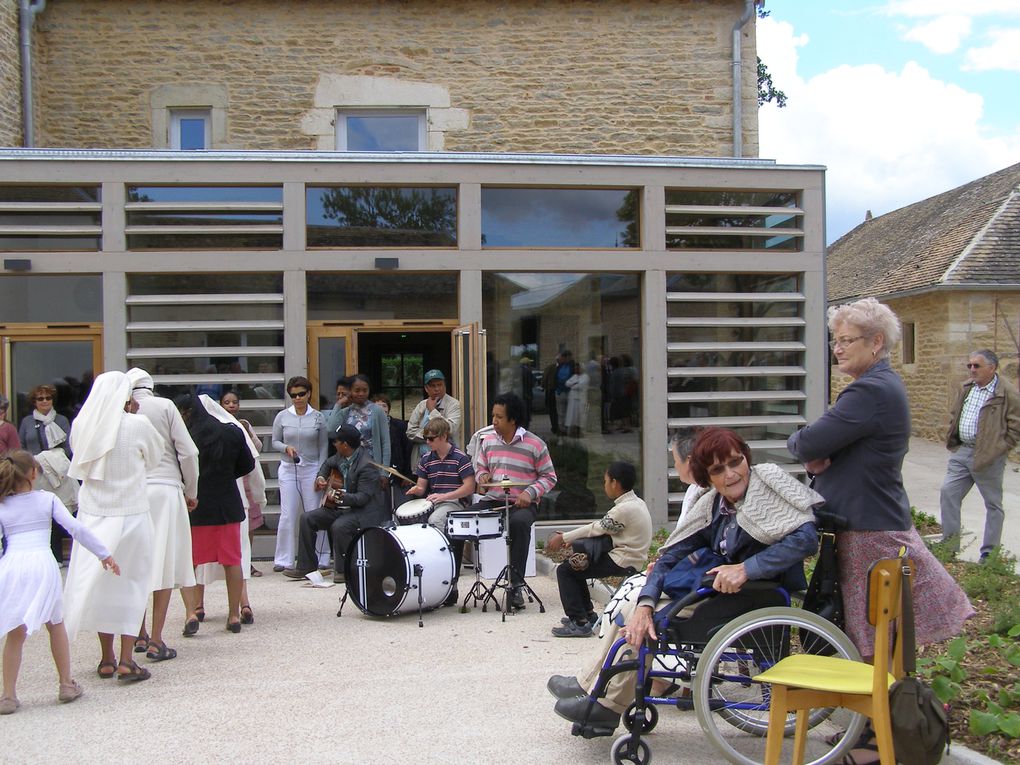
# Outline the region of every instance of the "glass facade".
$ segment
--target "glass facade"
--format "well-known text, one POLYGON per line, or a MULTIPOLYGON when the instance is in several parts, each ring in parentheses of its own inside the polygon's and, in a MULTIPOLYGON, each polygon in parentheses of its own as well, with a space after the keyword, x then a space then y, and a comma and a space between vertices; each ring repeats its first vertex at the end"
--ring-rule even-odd
POLYGON ((590 189, 482 187, 482 243, 484 247, 588 248, 607 249, 640 247, 639 224, 639 191, 631 189, 590 189))
POLYGON ((418 274, 394 273, 327 273, 317 272, 307 274, 308 320, 452 319, 458 316, 458 272, 418 274))
POLYGON ((321 187, 311 186, 306 188, 307 243, 308 247, 455 247, 457 242, 457 188, 383 187, 321 187))
POLYGON ((803 250, 803 211, 798 206, 798 194, 790 191, 733 191, 682 189, 667 189, 666 194, 666 236, 668 249, 751 249, 797 251, 803 250))
POLYGON ((540 519, 592 518, 601 516, 613 505, 603 492, 603 474, 612 460, 629 460, 641 471, 640 434, 641 337, 639 277, 631 274, 487 273, 483 275, 483 322, 488 334, 487 389, 490 404, 497 392, 514 392, 524 399, 530 430, 547 441, 560 482, 539 510, 540 519))
POLYGON ((0 323, 98 323, 102 321, 102 278, 99 274, 74 275, 0 274, 0 323))

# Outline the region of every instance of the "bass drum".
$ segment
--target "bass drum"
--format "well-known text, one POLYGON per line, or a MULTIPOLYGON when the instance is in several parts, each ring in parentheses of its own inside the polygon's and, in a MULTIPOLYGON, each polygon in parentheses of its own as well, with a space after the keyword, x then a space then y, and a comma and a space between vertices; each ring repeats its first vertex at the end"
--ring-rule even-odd
POLYGON ((393 528, 370 527, 363 530, 353 541, 347 555, 345 569, 347 591, 354 602, 365 615, 390 616, 418 611, 420 598, 422 611, 440 607, 453 590, 454 572, 454 558, 445 535, 429 525, 410 525, 393 528))

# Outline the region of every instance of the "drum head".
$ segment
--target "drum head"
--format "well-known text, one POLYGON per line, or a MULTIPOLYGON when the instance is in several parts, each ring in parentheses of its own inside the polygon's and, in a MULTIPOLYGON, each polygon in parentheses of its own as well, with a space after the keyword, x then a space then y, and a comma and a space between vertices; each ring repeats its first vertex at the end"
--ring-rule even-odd
POLYGON ((404 547, 392 531, 382 528, 370 527, 363 530, 353 541, 347 553, 345 572, 347 590, 355 604, 366 614, 384 616, 394 614, 401 605, 407 593, 409 572, 404 547))
POLYGON ((433 503, 423 498, 409 500, 396 508, 395 513, 398 523, 403 524, 419 522, 425 522, 433 509, 433 503))

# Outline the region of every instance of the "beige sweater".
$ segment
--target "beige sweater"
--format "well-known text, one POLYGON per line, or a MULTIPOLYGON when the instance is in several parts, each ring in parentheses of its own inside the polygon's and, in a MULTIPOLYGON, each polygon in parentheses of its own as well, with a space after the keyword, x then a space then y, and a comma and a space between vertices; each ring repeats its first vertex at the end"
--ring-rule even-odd
POLYGON ((653 528, 647 504, 633 492, 629 491, 617 498, 613 506, 602 519, 565 533, 563 537, 565 543, 569 544, 578 539, 606 535, 611 535, 613 539, 613 547, 609 554, 613 561, 622 568, 632 567, 639 570, 645 563, 653 534, 653 528))

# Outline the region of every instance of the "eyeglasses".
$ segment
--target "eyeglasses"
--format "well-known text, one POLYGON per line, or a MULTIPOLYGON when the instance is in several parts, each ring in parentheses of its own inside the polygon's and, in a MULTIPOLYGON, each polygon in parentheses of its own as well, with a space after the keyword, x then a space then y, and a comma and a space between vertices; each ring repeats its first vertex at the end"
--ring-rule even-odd
POLYGON ((50 396, 37 396, 34 400, 38 402, 45 401, 52 401, 54 397, 50 396))
POLYGON ((972 363, 967 363, 966 366, 969 369, 979 369, 983 367, 983 365, 982 364, 972 363))
POLYGON ((294 391, 289 393, 289 396, 293 399, 302 397, 308 395, 309 391, 307 390, 303 390, 301 391, 294 391))
POLYGON ((745 459, 743 455, 733 458, 724 463, 717 464, 710 467, 707 471, 710 476, 718 476, 723 474, 728 470, 735 470, 741 466, 745 459))
POLYGON ((833 339, 828 343, 829 347, 833 350, 838 347, 844 349, 848 347, 857 341, 865 338, 867 336, 858 336, 854 337, 845 337, 833 339))
POLYGON ((435 435, 431 435, 433 436, 425 436, 425 441, 430 442, 437 439, 439 437, 435 435))

